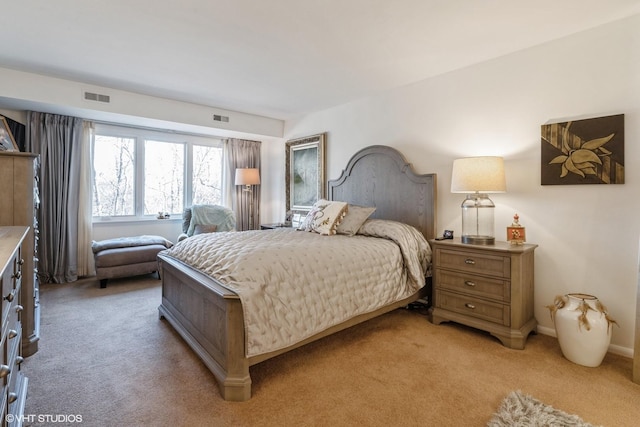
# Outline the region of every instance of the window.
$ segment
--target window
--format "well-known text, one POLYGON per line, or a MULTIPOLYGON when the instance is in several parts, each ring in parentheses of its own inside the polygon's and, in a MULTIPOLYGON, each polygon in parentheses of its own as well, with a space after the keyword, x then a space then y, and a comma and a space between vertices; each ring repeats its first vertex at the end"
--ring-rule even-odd
POLYGON ((148 215, 161 212, 175 213, 183 210, 184 192, 184 177, 185 165, 184 144, 150 140, 146 140, 144 147, 145 158, 144 165, 144 214, 148 215))
POLYGON ((92 148, 93 176, 93 217, 133 217, 156 216, 160 212, 180 215, 184 207, 193 204, 222 204, 222 144, 219 139, 142 129, 97 124, 92 148))
POLYGON ((135 180, 134 175, 135 153, 135 139, 101 135, 95 135, 93 149, 93 174, 94 178, 93 193, 93 216, 119 216, 134 215, 134 190, 135 180))
POLYGON ((222 148, 216 147, 197 145, 193 145, 193 176, 192 185, 193 191, 192 204, 206 204, 213 200, 219 201, 216 203, 221 205, 222 195, 222 148))

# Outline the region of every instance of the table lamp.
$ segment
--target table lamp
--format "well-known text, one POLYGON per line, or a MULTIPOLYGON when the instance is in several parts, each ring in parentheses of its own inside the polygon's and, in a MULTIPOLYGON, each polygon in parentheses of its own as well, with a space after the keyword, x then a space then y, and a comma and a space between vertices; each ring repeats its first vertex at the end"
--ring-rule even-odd
POLYGON ((461 243, 491 245, 495 243, 494 226, 494 211, 495 205, 486 193, 501 193, 506 191, 506 185, 503 158, 492 156, 463 158, 454 160, 453 166, 451 188, 451 193, 469 193, 462 204, 462 232, 461 243))

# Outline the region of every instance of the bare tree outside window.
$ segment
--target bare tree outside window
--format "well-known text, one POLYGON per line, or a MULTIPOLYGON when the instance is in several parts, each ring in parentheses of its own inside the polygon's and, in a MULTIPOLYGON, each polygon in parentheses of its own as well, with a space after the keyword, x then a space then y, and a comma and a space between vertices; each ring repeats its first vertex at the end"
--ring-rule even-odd
POLYGON ((97 218, 103 217, 110 220, 117 217, 154 218, 161 212, 178 218, 186 206, 194 204, 222 204, 223 155, 222 142, 217 138, 156 130, 103 124, 97 124, 93 145, 93 216, 97 218))
POLYGON ((185 145, 181 143, 173 143, 150 140, 146 140, 145 145, 145 158, 144 215, 166 212, 172 214, 181 212, 184 205, 184 157, 185 145))
POLYGON ((193 181, 192 185, 193 191, 193 204, 221 204, 222 194, 222 148, 216 147, 197 145, 193 145, 193 181))
POLYGON ((94 159, 93 164, 94 171, 93 176, 93 216, 119 216, 134 215, 134 188, 135 140, 131 138, 126 138, 96 135, 93 152, 94 159))

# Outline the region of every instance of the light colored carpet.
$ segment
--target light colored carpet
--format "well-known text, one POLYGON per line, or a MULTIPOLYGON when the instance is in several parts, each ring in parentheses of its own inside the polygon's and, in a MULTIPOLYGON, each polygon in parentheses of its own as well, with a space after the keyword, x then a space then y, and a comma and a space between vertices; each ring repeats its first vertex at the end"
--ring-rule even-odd
POLYGON ((26 414, 81 414, 83 423, 30 423, 24 427, 61 426, 103 427, 138 426, 168 427, 189 426, 279 426, 393 426, 484 427, 510 391, 521 390, 552 406, 577 415, 586 421, 611 427, 635 427, 640 416, 640 386, 631 382, 632 360, 609 353, 599 368, 586 368, 564 359, 556 339, 545 335, 530 335, 524 350, 510 350, 489 334, 454 324, 433 325, 419 312, 400 309, 251 367, 254 394, 248 402, 225 402, 211 373, 167 322, 158 318, 161 291, 160 282, 151 275, 110 281, 106 289, 100 289, 96 280, 70 284, 41 286, 42 321, 39 351, 22 364, 29 379, 26 414))
POLYGON ((579 417, 554 408, 518 390, 510 393, 503 401, 500 407, 493 417, 487 425, 489 427, 541 427, 552 426, 575 427, 595 427, 594 425, 585 422, 579 417))

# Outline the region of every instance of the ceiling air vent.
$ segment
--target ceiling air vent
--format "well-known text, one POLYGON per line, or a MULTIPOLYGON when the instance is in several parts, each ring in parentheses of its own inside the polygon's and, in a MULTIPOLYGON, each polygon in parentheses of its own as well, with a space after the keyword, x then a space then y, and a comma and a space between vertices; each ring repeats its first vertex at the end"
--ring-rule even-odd
POLYGON ((84 92, 84 99, 87 100, 95 101, 99 102, 108 103, 110 102, 110 96, 106 95, 89 92, 84 92))
POLYGON ((228 116, 224 116, 215 114, 213 115, 213 119, 214 121, 225 122, 229 122, 229 118, 228 116))

